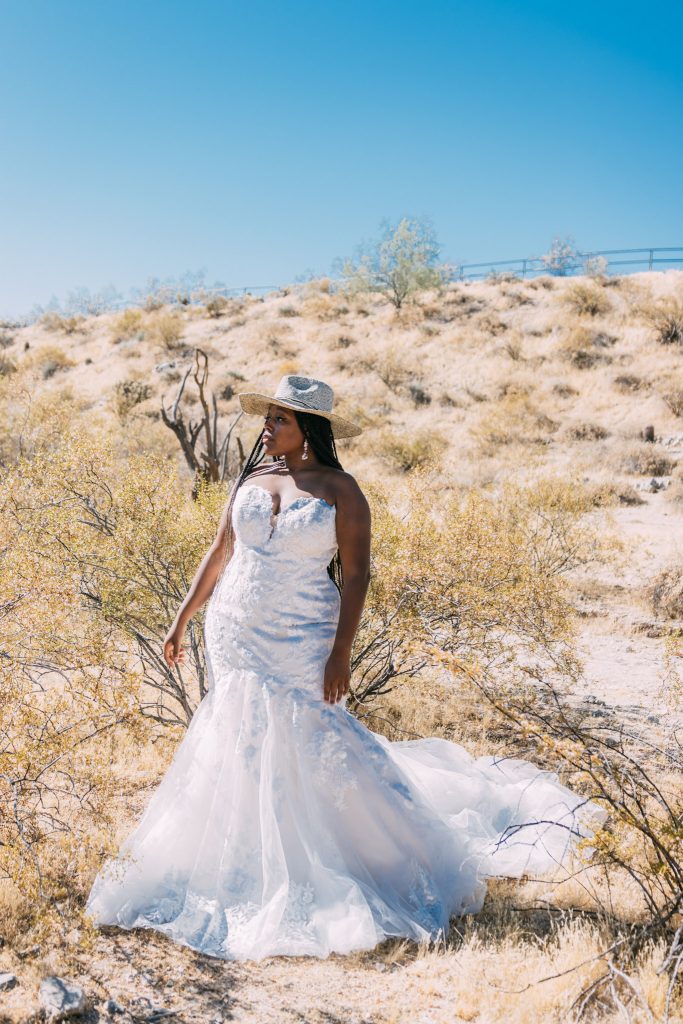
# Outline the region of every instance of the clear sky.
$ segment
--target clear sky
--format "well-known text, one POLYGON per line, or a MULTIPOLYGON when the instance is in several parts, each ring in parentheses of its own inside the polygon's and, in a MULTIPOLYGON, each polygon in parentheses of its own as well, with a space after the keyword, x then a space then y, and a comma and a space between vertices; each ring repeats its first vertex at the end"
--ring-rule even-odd
POLYGON ((167 277, 202 268, 229 286, 284 284, 307 272, 329 273, 335 257, 352 255, 357 243, 376 236, 382 218, 430 216, 449 262, 501 259, 545 253, 554 235, 572 235, 580 249, 683 245, 683 60, 683 7, 678 0, 563 0, 450 0, 341 0, 325 3, 304 0, 0 0, 0 315, 18 315, 78 287, 141 287, 150 276, 167 277))

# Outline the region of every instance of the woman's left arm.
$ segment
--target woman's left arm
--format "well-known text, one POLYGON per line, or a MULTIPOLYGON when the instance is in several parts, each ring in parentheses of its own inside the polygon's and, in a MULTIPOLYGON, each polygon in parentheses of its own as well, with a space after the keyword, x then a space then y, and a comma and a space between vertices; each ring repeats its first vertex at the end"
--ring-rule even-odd
POLYGON ((336 528, 339 553, 343 576, 343 587, 341 596, 339 620, 333 647, 325 667, 324 680, 324 700, 333 704, 339 701, 348 692, 350 685, 350 667, 352 643, 360 621, 370 579, 370 552, 371 518, 368 502, 356 481, 349 475, 340 481, 337 497, 336 528))

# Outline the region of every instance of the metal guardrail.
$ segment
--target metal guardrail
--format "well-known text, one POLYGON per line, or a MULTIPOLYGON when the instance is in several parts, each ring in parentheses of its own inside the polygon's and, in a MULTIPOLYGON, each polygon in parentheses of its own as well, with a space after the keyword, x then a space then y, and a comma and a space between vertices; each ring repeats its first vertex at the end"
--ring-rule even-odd
POLYGON ((501 272, 497 268, 508 268, 506 272, 524 278, 540 274, 550 274, 556 276, 569 276, 575 273, 585 273, 588 261, 603 258, 607 260, 606 272, 610 272, 611 268, 623 266, 640 266, 642 270, 651 271, 657 266, 683 264, 683 247, 644 247, 635 249, 597 250, 586 252, 576 252, 574 261, 568 259, 560 271, 549 266, 548 257, 528 257, 509 260, 462 264, 456 265, 451 280, 471 280, 484 278, 501 272), (637 258, 619 259, 609 259, 613 256, 626 256, 633 257, 638 254, 637 258), (664 253, 677 255, 660 256, 664 253))

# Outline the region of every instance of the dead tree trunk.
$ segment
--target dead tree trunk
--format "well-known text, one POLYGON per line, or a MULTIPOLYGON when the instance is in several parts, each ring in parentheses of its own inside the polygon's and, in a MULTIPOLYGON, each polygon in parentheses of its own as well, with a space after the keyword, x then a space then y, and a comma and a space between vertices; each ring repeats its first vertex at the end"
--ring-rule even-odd
MULTIPOLYGON (((237 414, 221 440, 218 435, 218 412, 215 393, 207 394, 209 373, 208 357, 204 351, 196 348, 194 365, 189 367, 181 381, 173 404, 169 411, 161 402, 161 416, 164 423, 176 435, 187 464, 195 476, 194 495, 200 478, 214 483, 226 480, 230 476, 229 455, 233 432, 243 413, 237 414), (181 403, 186 385, 191 373, 197 386, 202 414, 198 421, 184 419, 181 403)), ((235 439, 239 470, 244 466, 245 456, 241 438, 236 434, 235 439)))

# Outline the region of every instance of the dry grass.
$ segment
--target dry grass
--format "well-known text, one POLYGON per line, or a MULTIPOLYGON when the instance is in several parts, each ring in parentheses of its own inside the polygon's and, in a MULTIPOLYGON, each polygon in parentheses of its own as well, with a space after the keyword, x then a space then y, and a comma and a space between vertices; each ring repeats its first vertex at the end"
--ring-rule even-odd
POLYGON ((646 589, 647 599, 656 615, 668 619, 683 620, 683 567, 680 563, 664 570, 653 579, 646 589))
POLYGON ((620 374, 614 378, 614 385, 622 394, 628 394, 641 391, 649 386, 649 383, 640 376, 633 374, 620 374))
POLYGON ((593 423, 578 423, 569 427, 567 431, 567 435, 571 440, 582 441, 589 441, 602 440, 609 436, 609 431, 604 426, 593 423))
POLYGON ((151 396, 152 391, 151 386, 142 380, 136 379, 127 379, 115 385, 114 404, 116 414, 123 422, 132 410, 151 396))
POLYGON ((141 342, 144 338, 144 332, 145 316, 142 309, 130 308, 125 310, 112 321, 110 329, 110 334, 112 342, 116 344, 129 340, 136 336, 141 342))
POLYGON ((675 387, 663 393, 662 397, 667 406, 676 417, 683 417, 683 387, 675 387))
POLYGON ((525 389, 518 391, 506 392, 498 402, 487 407, 472 430, 473 436, 485 444, 488 448, 516 443, 521 444, 547 444, 558 429, 559 423, 538 406, 532 397, 525 389))
POLYGON ((3 353, 0 353, 0 377, 6 377, 16 372, 17 368, 17 364, 15 360, 3 353))
POLYGON ((618 456, 617 467, 622 472, 648 476, 667 476, 671 474, 676 465, 676 460, 664 453, 657 446, 648 443, 638 444, 634 443, 625 447, 618 456))
POLYGON ((648 305, 643 310, 643 315, 651 326, 655 340, 662 345, 683 345, 683 302, 674 297, 668 297, 659 303, 648 305))
POLYGON ((70 336, 80 333, 85 333, 87 329, 87 320, 83 315, 63 316, 57 313, 50 312, 43 315, 40 322, 45 329, 51 332, 64 334, 70 336))
POLYGON ((386 428, 377 438, 378 451, 403 472, 408 472, 417 468, 422 468, 436 461, 446 449, 448 445, 445 439, 439 435, 428 431, 420 431, 409 434, 396 432, 386 428))
POLYGON ((59 372, 67 370, 76 365, 76 362, 64 348, 56 345, 44 345, 29 356, 26 361, 29 365, 36 368, 45 381, 59 372))
POLYGON ((164 311, 158 311, 148 317, 145 329, 146 335, 153 344, 159 345, 171 352, 181 347, 184 328, 182 318, 176 313, 164 311))
POLYGON ((594 316, 608 313, 611 307, 611 302, 601 287, 597 284, 585 282, 579 282, 573 284, 563 293, 562 298, 572 311, 581 316, 594 316))
POLYGON ((558 350, 562 357, 566 359, 574 366, 580 369, 588 369, 598 364, 611 361, 611 357, 608 352, 609 348, 613 345, 616 339, 605 332, 593 330, 582 325, 576 325, 568 330, 562 338, 558 350))

